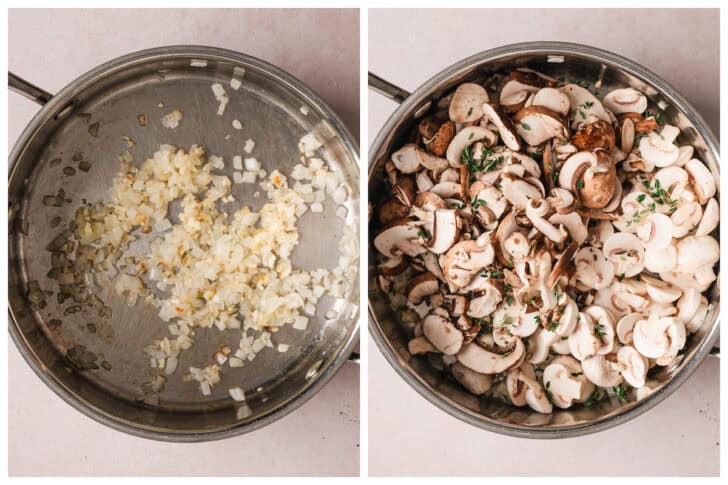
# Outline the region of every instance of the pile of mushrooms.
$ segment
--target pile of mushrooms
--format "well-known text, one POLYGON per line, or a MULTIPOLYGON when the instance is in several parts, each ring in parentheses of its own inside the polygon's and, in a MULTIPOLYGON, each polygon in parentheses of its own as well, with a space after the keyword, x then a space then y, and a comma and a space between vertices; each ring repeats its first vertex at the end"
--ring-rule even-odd
POLYGON ((395 151, 385 166, 393 196, 375 208, 374 244, 381 257, 378 265, 380 285, 397 307, 407 304, 411 325, 410 354, 438 353, 456 381, 475 395, 504 396, 510 403, 544 413, 590 400, 596 393, 623 396, 630 388, 645 389, 651 367, 675 365, 690 333, 698 331, 710 306, 704 294, 715 280, 720 246, 714 235, 720 221, 715 177, 703 162, 693 157, 693 147, 676 143, 680 130, 648 112, 647 96, 632 88, 614 89, 600 99, 583 85, 561 82, 525 68, 481 83, 463 83, 438 103, 434 113, 421 120, 414 140, 395 151))

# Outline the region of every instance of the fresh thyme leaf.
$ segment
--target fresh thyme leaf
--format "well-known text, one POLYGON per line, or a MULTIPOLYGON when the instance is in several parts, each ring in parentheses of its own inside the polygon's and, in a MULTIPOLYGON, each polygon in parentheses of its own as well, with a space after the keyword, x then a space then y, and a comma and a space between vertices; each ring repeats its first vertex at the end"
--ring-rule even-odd
POLYGON ((596 324, 594 328, 595 333, 598 337, 602 337, 607 335, 605 331, 605 328, 603 324, 596 324))
POLYGON ((581 375, 583 375, 583 373, 581 372, 572 372, 571 375, 573 377, 577 377, 581 375))
POLYGON ((466 116, 468 116, 468 117, 472 114, 473 110, 473 107, 470 107, 468 111, 466 116))
POLYGON ((534 317, 534 321, 539 325, 542 323, 540 315, 537 315, 534 317))
POLYGON ((559 321, 552 321, 549 323, 548 330, 553 332, 554 331, 559 327, 560 323, 559 321))
POLYGON ((642 193, 637 196, 637 201, 640 203, 642 203, 646 197, 646 194, 642 193))
POLYGON ((512 324, 513 322, 510 316, 506 314, 503 318, 502 321, 502 326, 508 326, 512 324))
POLYGON ((577 189, 581 189, 585 187, 584 186, 585 184, 583 179, 580 179, 577 183, 576 185, 577 189))
POLYGON ((586 401, 583 402, 584 406, 589 407, 595 406, 599 401, 603 399, 605 394, 600 388, 596 388, 586 401))
POLYGON ((612 389, 619 400, 620 402, 624 403, 628 402, 626 395, 626 391, 622 385, 622 384, 619 385, 612 388, 612 389))
POLYGON ((587 110, 592 107, 594 103, 590 101, 586 101, 580 105, 582 107, 587 110))
POLYGON ((526 130, 530 131, 531 128, 530 127, 528 124, 522 122, 520 123, 522 127, 526 130))
POLYGON ((509 306, 512 305, 513 299, 511 295, 506 295, 505 298, 506 302, 509 306))
POLYGON ((417 234, 420 238, 425 239, 430 239, 431 237, 431 235, 427 229, 423 228, 419 228, 417 232, 417 234))

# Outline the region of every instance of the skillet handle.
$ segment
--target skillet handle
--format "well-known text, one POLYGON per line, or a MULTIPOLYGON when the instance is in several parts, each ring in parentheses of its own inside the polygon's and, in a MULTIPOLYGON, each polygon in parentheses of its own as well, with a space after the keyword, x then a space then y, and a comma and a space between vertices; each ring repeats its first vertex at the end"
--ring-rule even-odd
POLYGON ((8 84, 9 88, 16 92, 41 105, 45 104, 52 99, 53 95, 30 83, 21 78, 9 71, 8 74, 8 84))
POLYGON ((368 74, 368 84, 370 89, 400 104, 410 95, 410 93, 370 72, 368 74))

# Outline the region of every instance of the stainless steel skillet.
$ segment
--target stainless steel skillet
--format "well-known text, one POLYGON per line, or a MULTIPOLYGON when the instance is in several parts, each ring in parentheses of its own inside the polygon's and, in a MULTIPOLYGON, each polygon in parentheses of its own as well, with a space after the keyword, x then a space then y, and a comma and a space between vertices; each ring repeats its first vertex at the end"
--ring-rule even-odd
MULTIPOLYGON (((111 309, 111 319, 86 311, 65 315, 54 294, 48 294, 46 307, 37 311, 28 303, 29 283, 36 281, 43 291, 58 288, 45 276, 52 264, 46 246, 64 229, 83 200, 107 200, 113 174, 118 170, 118 155, 129 149, 138 164, 164 143, 188 149, 192 143, 227 160, 226 174, 232 177, 232 156, 242 154, 246 138, 255 139, 254 155, 268 172, 276 168, 286 174, 299 161, 298 140, 312 129, 327 141, 323 149, 340 170, 352 196, 345 221, 336 216, 334 204, 326 205, 323 214, 306 214, 299 222, 301 241, 291 260, 300 268, 335 268, 338 258, 336 246, 345 224, 358 228, 358 146, 348 131, 327 105, 308 87, 279 68, 247 55, 211 47, 177 46, 146 50, 115 59, 83 75, 53 96, 11 75, 10 87, 43 104, 16 144, 9 157, 9 332, 24 358, 46 384, 71 405, 96 420, 117 429, 148 438, 173 441, 198 441, 223 438, 259 428, 294 410, 323 387, 349 357, 358 339, 358 286, 344 299, 323 298, 305 333, 285 327, 277 337, 292 344, 289 352, 264 352, 243 369, 224 368, 221 381, 206 398, 201 395, 194 382, 182 382, 187 366, 207 366, 222 343, 236 349, 240 334, 209 329, 197 331, 196 344, 181 356, 180 367, 159 394, 151 397, 145 384, 152 374, 142 347, 167 333, 167 325, 157 317, 156 308, 141 302, 131 309, 109 288, 100 295, 111 309), (223 85, 230 99, 223 116, 216 115, 218 104, 210 87, 216 81, 223 85), (161 116, 178 108, 185 115, 175 130, 162 127, 161 116), (239 385, 245 389, 248 410, 234 404, 226 389, 239 385), (56 193, 61 188, 71 202, 57 208, 43 204, 43 197, 56 193), (229 86, 232 76, 242 79, 237 92, 229 86), (335 318, 325 318, 330 308, 337 310, 335 318), (242 124, 242 130, 232 128, 234 118, 242 124)), ((239 204, 259 208, 263 200, 253 198, 254 185, 232 185, 239 204)))
MULTIPOLYGON (((718 182, 720 172, 718 144, 705 122, 690 104, 660 77, 634 62, 610 52, 582 45, 559 42, 532 42, 504 46, 481 52, 444 69, 411 93, 370 74, 369 87, 401 104, 381 129, 370 147, 368 183, 370 204, 376 205, 391 196, 384 167, 392 152, 411 140, 421 118, 436 110, 436 103, 462 82, 483 82, 496 73, 506 73, 515 68, 527 67, 558 79, 573 80, 599 87, 602 95, 614 88, 631 86, 645 93, 650 101, 650 110, 659 112, 667 123, 678 126, 682 133, 678 143, 694 145, 696 158, 704 160, 718 182)), ((409 335, 377 284, 376 254, 371 237, 369 243, 368 293, 369 303, 369 329, 381 352, 403 379, 425 398, 447 413, 472 425, 511 436, 530 438, 564 438, 593 433, 619 425, 645 412, 667 397, 691 375, 710 351, 717 339, 720 292, 717 282, 706 292, 711 304, 701 329, 689 338, 680 361, 649 376, 655 391, 642 399, 633 394, 625 404, 614 398, 606 399, 591 407, 580 406, 546 415, 485 398, 479 399, 454 382, 436 361, 422 356, 410 356, 407 346, 409 335)), ((370 224, 370 235, 376 234, 376 225, 370 224)))

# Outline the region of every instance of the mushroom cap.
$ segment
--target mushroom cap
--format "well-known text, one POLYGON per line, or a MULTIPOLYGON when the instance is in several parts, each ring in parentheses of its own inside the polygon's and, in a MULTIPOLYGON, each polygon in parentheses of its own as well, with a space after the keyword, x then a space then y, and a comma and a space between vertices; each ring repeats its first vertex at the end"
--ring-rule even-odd
POLYGON ((710 197, 703 211, 703 214, 700 222, 695 232, 695 236, 705 236, 710 234, 718 226, 720 214, 719 205, 715 198, 710 197))
POLYGON ((604 355, 597 355, 584 359, 581 363, 584 374, 590 381, 600 387, 611 387, 619 385, 624 380, 621 374, 610 361, 606 359, 604 355))
POLYGON ((603 150, 595 151, 580 151, 570 156, 561 168, 559 175, 559 184, 562 188, 567 189, 577 194, 585 207, 593 209, 601 209, 608 205, 612 199, 618 183, 615 164, 609 155, 603 150))
POLYGON ((617 360, 621 368, 621 373, 624 379, 627 383, 636 388, 644 387, 646 376, 649 369, 649 361, 633 347, 629 345, 625 345, 619 349, 617 356, 617 360))
POLYGON ((702 219, 703 213, 701 205, 697 202, 685 202, 678 207, 672 214, 670 218, 672 226, 672 236, 675 238, 681 238, 687 235, 695 226, 699 224, 702 219))
POLYGON ((720 249, 718 241, 711 236, 689 236, 677 241, 676 247, 677 253, 677 263, 676 272, 694 273, 699 268, 706 265, 711 266, 718 262, 720 255, 720 249))
POLYGON ((528 207, 529 201, 534 200, 539 200, 543 198, 543 193, 541 189, 528 181, 508 174, 503 174, 501 181, 502 192, 507 200, 516 208, 521 209, 528 207))
POLYGON ((576 277, 578 281, 587 287, 599 290, 606 288, 611 284, 614 278, 614 267, 601 250, 597 248, 587 246, 579 250, 576 254, 574 259, 576 267, 576 277))
POLYGON ((514 119, 517 133, 531 146, 538 146, 552 138, 565 139, 569 138, 566 123, 562 117, 557 113, 541 106, 531 106, 520 110, 515 114, 514 119))
POLYGON ((465 240, 459 242, 452 246, 448 252, 441 256, 440 263, 444 276, 448 283, 459 288, 464 288, 470 283, 474 275, 478 274, 484 268, 493 262, 495 255, 493 247, 488 241, 481 244, 476 240, 465 240))
POLYGON ((449 116, 452 121, 456 123, 466 123, 476 121, 483 117, 482 104, 489 101, 489 97, 487 92, 481 85, 473 83, 462 83, 456 89, 451 99, 449 107, 449 116))
POLYGON ((406 290, 407 300, 414 305, 419 305, 425 297, 432 295, 438 292, 439 288, 439 283, 437 278, 430 272, 417 275, 408 283, 406 290))
POLYGON ((614 113, 619 114, 627 112, 643 113, 647 107, 647 98, 640 92, 632 88, 622 88, 613 90, 606 94, 603 100, 604 105, 614 113))
POLYGON ((526 84, 516 79, 509 79, 503 86, 499 94, 499 104, 506 112, 515 112, 522 108, 529 94, 538 91, 540 87, 526 84))
POLYGON ((442 254, 449 250, 457 240, 460 234, 460 220, 455 210, 451 209, 437 209, 434 214, 433 237, 431 242, 430 251, 436 254, 442 254))
POLYGON ((581 126, 571 139, 572 144, 581 150, 589 150, 602 149, 610 151, 615 147, 616 137, 613 127, 608 121, 599 120, 594 122, 587 124, 581 126))
POLYGON ((583 362, 587 358, 591 356, 596 355, 601 346, 601 342, 594 333, 594 323, 592 317, 583 312, 580 312, 576 328, 572 334, 568 338, 568 344, 572 355, 577 359, 583 362))
POLYGON ((637 228, 636 235, 642 242, 646 252, 654 250, 661 250, 666 248, 671 244, 673 235, 673 227, 671 219, 667 215, 656 213, 652 213, 647 216, 637 228))
POLYGON ((419 229, 417 226, 410 224, 409 219, 399 219, 394 221, 387 226, 375 237, 374 242, 375 248, 384 255, 390 258, 398 257, 404 254, 408 256, 413 257, 423 253, 427 250, 422 243, 418 233, 419 229))
POLYGON ((642 158, 658 167, 666 167, 672 165, 677 161, 679 154, 679 149, 672 142, 665 139, 664 135, 652 132, 640 140, 639 147, 639 153, 642 158))
POLYGON ((645 275, 641 278, 646 284, 647 292, 652 300, 657 303, 671 303, 677 300, 682 294, 682 290, 669 283, 656 278, 645 275))
POLYGON ((549 351, 554 343, 559 340, 559 336, 554 332, 548 330, 542 327, 539 327, 528 340, 529 344, 527 359, 531 364, 540 364, 546 361, 549 355, 549 351))
POLYGON ((705 164, 699 160, 695 159, 691 159, 685 164, 684 168, 687 172, 696 194, 701 205, 706 204, 710 198, 714 196, 716 192, 716 188, 715 179, 705 164))
POLYGON ((461 160, 461 156, 465 148, 480 140, 488 139, 488 147, 496 142, 497 137, 493 132, 482 126, 467 126, 460 130, 451 141, 446 152, 446 158, 452 167, 458 167, 463 166, 461 160))
POLYGON ((641 241, 634 235, 629 233, 619 232, 611 236, 604 244, 603 252, 606 258, 613 263, 615 274, 631 277, 641 272, 644 268, 645 254, 644 247, 641 241))
POLYGON ((622 344, 627 345, 632 344, 633 336, 633 330, 636 323, 642 319, 641 313, 635 312, 624 315, 618 322, 616 328, 616 333, 619 340, 622 344))
POLYGON ((678 313, 677 318, 685 324, 689 323, 696 313, 700 305, 702 296, 701 292, 694 288, 688 288, 683 292, 676 305, 678 309, 678 313))
POLYGON ((462 332, 455 327, 448 319, 440 315, 430 314, 423 319, 422 326, 423 332, 425 336, 436 349, 446 355, 453 355, 460 351, 464 338, 462 332))
POLYGON ((492 385, 492 377, 489 375, 476 372, 463 365, 459 362, 455 362, 451 368, 451 371, 455 379, 471 393, 477 395, 482 395, 489 391, 492 385))
POLYGON ((546 108, 563 116, 567 116, 570 108, 570 101, 568 96, 555 88, 549 87, 545 87, 536 92, 532 101, 532 106, 541 106, 546 108))
POLYGON ((485 374, 498 374, 518 365, 521 363, 525 355, 525 347, 520 338, 516 338, 514 348, 509 352, 505 354, 501 354, 490 351, 475 342, 463 346, 463 347, 457 355, 458 361, 467 367, 477 372, 485 374))
POLYGON ((643 356, 655 359, 661 357, 667 353, 670 343, 667 334, 667 328, 671 325, 671 321, 676 319, 669 317, 661 318, 651 317, 646 320, 641 320, 636 323, 633 332, 633 345, 643 356))
POLYGON ((510 118, 505 112, 489 103, 483 103, 482 107, 482 111, 487 118, 496 126, 503 142, 508 148, 514 151, 520 150, 520 143, 516 131, 510 118))

